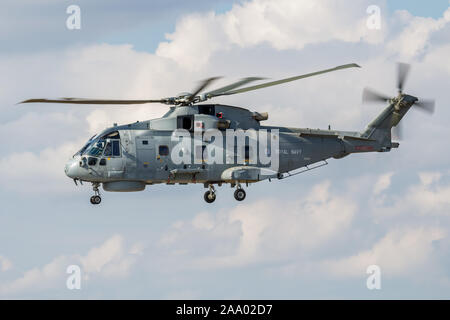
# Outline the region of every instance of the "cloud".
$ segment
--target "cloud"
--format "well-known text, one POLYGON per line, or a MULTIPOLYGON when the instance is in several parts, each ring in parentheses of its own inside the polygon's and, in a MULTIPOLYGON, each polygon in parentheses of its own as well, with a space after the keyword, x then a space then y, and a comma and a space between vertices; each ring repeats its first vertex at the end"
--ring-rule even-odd
POLYGON ((442 18, 437 19, 413 16, 408 11, 402 10, 396 12, 394 19, 398 19, 406 25, 399 34, 391 41, 387 44, 387 48, 395 52, 398 52, 403 59, 412 57, 424 53, 426 46, 430 44, 430 39, 431 35, 445 28, 447 28, 450 21, 450 6, 443 14, 442 18))
POLYGON ((326 244, 346 230, 350 225, 357 207, 346 197, 342 194, 336 194, 330 191, 330 182, 324 182, 313 187, 309 193, 294 200, 261 200, 254 203, 242 205, 229 211, 220 212, 216 215, 204 212, 195 216, 191 222, 182 222, 175 225, 172 230, 162 236, 161 245, 164 250, 192 258, 191 265, 196 268, 217 268, 243 266, 259 262, 279 260, 285 259, 295 252, 303 254, 326 244), (195 245, 202 246, 193 250, 195 245))
POLYGON ((444 176, 447 180, 450 175, 440 172, 419 172, 418 175, 421 182, 408 186, 401 195, 397 194, 391 195, 387 197, 376 198, 375 206, 373 211, 375 216, 387 218, 402 215, 412 215, 450 216, 450 187, 446 181, 440 181, 444 176))
POLYGON ((0 295, 7 296, 19 293, 25 290, 41 291, 55 286, 58 279, 62 279, 67 266, 70 265, 70 260, 65 256, 59 256, 46 265, 41 268, 34 268, 25 272, 22 277, 5 284, 0 284, 0 295))
POLYGON ((374 186, 374 190, 373 191, 374 195, 378 195, 385 190, 388 189, 391 184, 391 179, 394 173, 392 172, 388 173, 387 173, 380 176, 374 186))
POLYGON ((118 234, 106 240, 100 247, 93 248, 88 252, 86 256, 80 258, 82 270, 88 274, 97 273, 107 277, 124 276, 128 275, 130 268, 136 263, 136 257, 142 249, 140 249, 139 244, 136 244, 127 252, 124 246, 124 238, 118 234))
POLYGON ((153 29, 159 30, 163 27, 168 28, 181 14, 195 10, 210 10, 228 4, 228 0, 209 1, 205 0, 193 0, 181 3, 175 0, 154 0, 147 2, 136 0, 129 0, 126 4, 119 0, 100 0, 94 3, 88 0, 79 0, 75 3, 81 8, 81 30, 71 31, 66 28, 66 19, 70 16, 65 11, 72 3, 65 1, 42 0, 26 1, 3 0, 0 12, 0 39, 3 51, 18 54, 31 51, 46 51, 76 44, 91 44, 101 39, 107 39, 113 42, 116 38, 130 40, 141 39, 137 42, 147 44, 158 40, 154 38, 159 34, 153 29), (35 37, 37 29, 43 36, 35 37))
POLYGON ((12 263, 9 259, 5 257, 0 255, 0 271, 7 271, 11 269, 12 267, 12 263))
POLYGON ((439 181, 442 176, 442 173, 438 172, 420 172, 419 175, 420 180, 422 184, 422 185, 427 186, 439 181))
POLYGON ((57 148, 47 148, 38 153, 26 152, 12 153, 0 158, 0 173, 3 178, 0 182, 0 186, 4 189, 9 190, 13 190, 17 192, 34 193, 63 192, 68 191, 62 185, 69 185, 63 182, 67 181, 64 171, 64 166, 67 161, 78 149, 80 144, 67 143, 57 148))
POLYGON ((78 265, 81 267, 82 281, 92 281, 106 278, 107 279, 111 278, 115 279, 127 276, 137 261, 137 257, 135 244, 129 249, 124 245, 125 239, 120 235, 114 235, 106 240, 98 247, 94 247, 84 256, 78 254, 68 255, 62 255, 55 258, 49 263, 40 268, 34 268, 25 272, 22 277, 4 284, 0 284, 0 295, 6 296, 53 289, 56 288, 63 288, 67 277, 66 270, 69 265, 78 265))
POLYGON ((366 8, 370 5, 369 1, 361 1, 354 4, 351 8, 342 6, 334 1, 324 0, 309 2, 282 0, 276 2, 268 0, 254 0, 233 5, 232 9, 226 13, 217 15, 213 12, 202 15, 197 14, 184 17, 178 24, 174 33, 165 35, 168 41, 160 43, 156 52, 158 56, 170 58, 188 70, 198 70, 205 66, 214 52, 223 50, 227 51, 234 46, 245 47, 252 47, 266 43, 277 50, 302 49, 307 45, 332 41, 377 43, 384 37, 382 32, 374 33, 366 27, 366 8))
POLYGON ((382 274, 391 277, 397 276, 404 277, 408 277, 415 274, 419 271, 430 272, 438 265, 433 259, 434 251, 433 242, 444 239, 448 234, 443 228, 422 228, 413 228, 395 229, 390 231, 384 237, 374 244, 372 248, 363 251, 351 256, 333 261, 324 262, 323 265, 329 272, 338 276, 351 277, 361 277, 369 265, 377 265, 381 268, 382 274))

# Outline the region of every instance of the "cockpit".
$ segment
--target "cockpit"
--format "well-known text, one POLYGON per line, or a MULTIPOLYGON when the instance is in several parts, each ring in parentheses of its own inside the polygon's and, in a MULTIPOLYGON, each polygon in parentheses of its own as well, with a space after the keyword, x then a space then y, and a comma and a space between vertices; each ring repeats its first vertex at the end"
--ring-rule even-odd
POLYGON ((74 156, 79 155, 81 156, 85 155, 95 157, 105 156, 106 157, 116 157, 120 156, 120 135, 118 131, 113 131, 115 132, 108 133, 102 136, 98 135, 94 135, 74 156))
POLYGON ((124 161, 122 157, 121 150, 120 136, 119 131, 106 131, 98 135, 94 135, 73 157, 67 164, 66 162, 65 171, 66 175, 76 180, 81 180, 88 181, 89 178, 96 177, 98 178, 107 175, 109 178, 115 175, 119 176, 123 173, 124 161))

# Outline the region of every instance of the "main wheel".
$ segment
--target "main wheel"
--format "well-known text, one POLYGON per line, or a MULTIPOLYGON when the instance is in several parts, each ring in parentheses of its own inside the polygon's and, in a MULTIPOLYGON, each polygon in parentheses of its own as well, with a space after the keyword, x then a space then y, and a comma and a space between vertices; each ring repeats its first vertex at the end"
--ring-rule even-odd
POLYGON ((235 199, 238 201, 242 201, 244 200, 246 196, 246 192, 242 189, 239 188, 235 190, 234 195, 235 199))
POLYGON ((92 196, 90 199, 91 204, 96 205, 101 203, 101 197, 99 196, 92 196))
POLYGON ((204 199, 207 203, 211 203, 215 201, 216 197, 216 194, 215 193, 210 191, 206 191, 204 195, 204 199))

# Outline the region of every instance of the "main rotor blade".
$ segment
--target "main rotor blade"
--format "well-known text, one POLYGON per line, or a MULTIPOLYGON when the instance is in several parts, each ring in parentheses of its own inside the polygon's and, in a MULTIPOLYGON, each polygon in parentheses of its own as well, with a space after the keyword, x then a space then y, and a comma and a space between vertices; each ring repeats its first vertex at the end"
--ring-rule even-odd
POLYGON ((410 69, 410 65, 405 63, 398 63, 397 85, 397 87, 400 93, 401 92, 403 91, 404 84, 406 80, 410 69))
POLYGON ((419 108, 418 110, 420 110, 430 114, 434 113, 435 105, 435 101, 433 100, 427 100, 421 99, 415 103, 414 102, 414 106, 420 107, 419 108))
POLYGON ((292 77, 280 80, 265 83, 240 89, 226 92, 217 95, 215 96, 227 95, 231 95, 250 91, 268 87, 277 85, 297 80, 326 73, 348 68, 357 67, 361 67, 358 65, 353 63, 349 64, 343 65, 333 68, 320 71, 306 74, 292 77))
POLYGON ((25 103, 55 103, 78 104, 103 104, 107 105, 124 104, 135 104, 158 103, 166 103, 170 100, 166 99, 154 100, 117 100, 95 99, 73 98, 61 98, 59 99, 30 99, 20 102, 20 104, 25 103))
POLYGON ((385 102, 389 100, 391 98, 387 96, 379 93, 369 88, 364 88, 362 98, 363 102, 385 102))
POLYGON ((217 89, 206 93, 205 95, 209 98, 211 98, 220 94, 226 92, 244 85, 251 82, 259 80, 263 80, 265 78, 257 77, 246 77, 248 78, 244 78, 239 81, 223 87, 217 89))
POLYGON ((200 84, 195 90, 188 98, 187 100, 188 102, 192 102, 198 94, 202 91, 214 81, 220 78, 221 77, 211 77, 201 82, 200 84))

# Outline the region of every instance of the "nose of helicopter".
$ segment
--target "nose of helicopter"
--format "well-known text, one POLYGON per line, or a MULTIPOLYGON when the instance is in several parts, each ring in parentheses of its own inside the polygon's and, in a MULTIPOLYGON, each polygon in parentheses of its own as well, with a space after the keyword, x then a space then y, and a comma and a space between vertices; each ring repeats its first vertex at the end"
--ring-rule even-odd
POLYGON ((81 174, 82 174, 80 169, 79 163, 80 159, 76 158, 75 158, 68 160, 68 161, 65 165, 64 171, 67 176, 72 179, 79 178, 80 178, 81 174))

